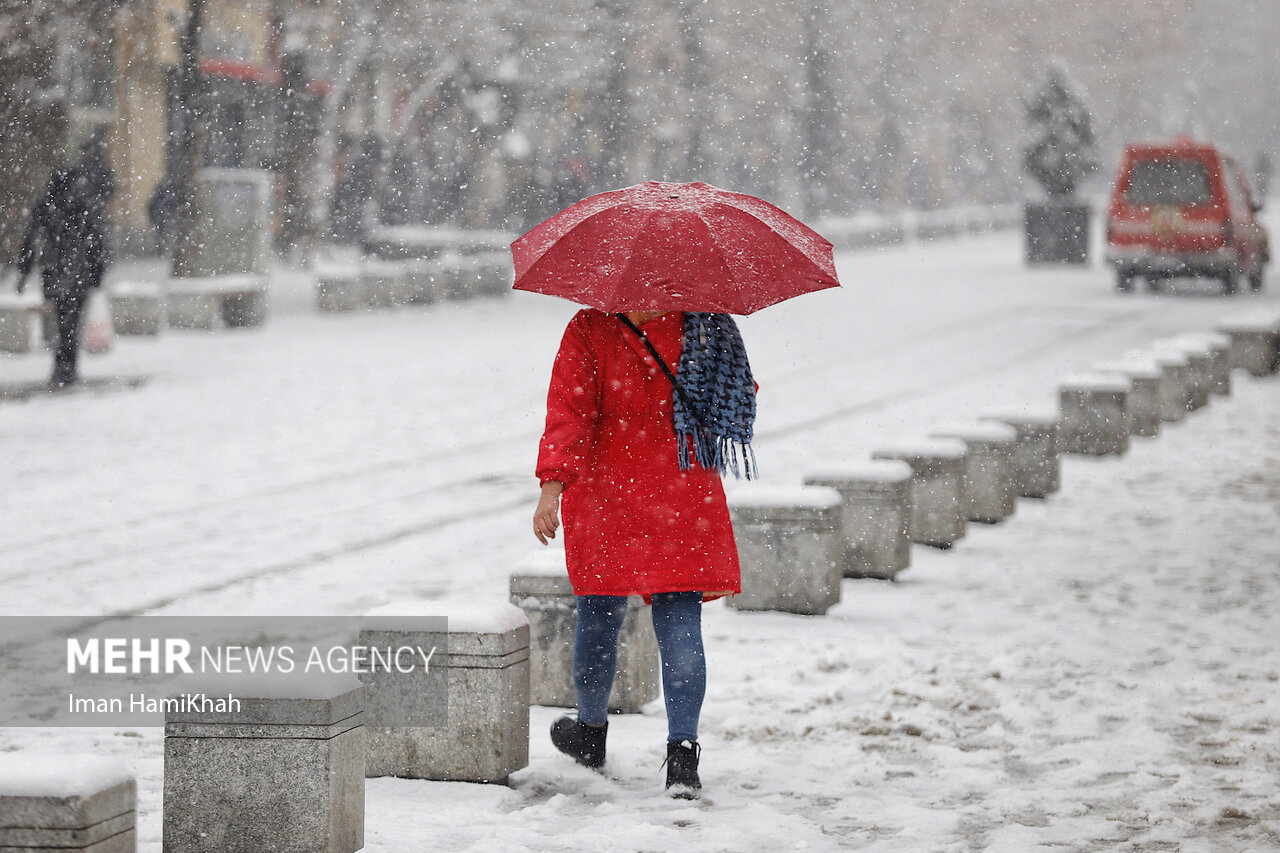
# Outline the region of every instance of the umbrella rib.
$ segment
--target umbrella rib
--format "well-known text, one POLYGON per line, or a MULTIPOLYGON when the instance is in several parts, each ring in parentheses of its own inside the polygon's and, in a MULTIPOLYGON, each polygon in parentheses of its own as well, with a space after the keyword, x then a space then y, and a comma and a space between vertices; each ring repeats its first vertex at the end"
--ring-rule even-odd
POLYGON ((613 281, 611 296, 615 299, 620 299, 620 291, 624 282, 626 282, 636 258, 635 246, 640 242, 640 238, 647 232, 650 221, 657 211, 650 208, 645 214, 641 226, 633 231, 629 246, 629 250, 626 263, 613 281))

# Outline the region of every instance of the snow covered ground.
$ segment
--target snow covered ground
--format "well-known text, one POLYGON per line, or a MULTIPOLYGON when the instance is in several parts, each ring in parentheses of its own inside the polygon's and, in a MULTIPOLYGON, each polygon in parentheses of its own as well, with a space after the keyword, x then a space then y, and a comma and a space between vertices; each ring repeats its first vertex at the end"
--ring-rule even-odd
MULTIPOLYGON (((558 711, 533 709, 531 762, 507 787, 370 779, 367 789, 367 850, 1015 851, 1082 850, 1258 851, 1280 849, 1280 633, 1272 616, 1280 606, 1280 382, 1235 375, 1235 392, 1117 459, 1065 459, 1063 491, 996 526, 977 526, 949 553, 913 546, 912 565, 896 583, 845 580, 842 603, 822 618, 740 613, 714 603, 705 614, 711 677, 702 730, 705 799, 692 805, 661 797, 662 705, 613 722, 607 774, 588 772, 554 753, 544 733, 558 711)), ((532 548, 533 463, 549 366, 572 305, 532 295, 347 316, 312 314, 304 277, 290 273, 276 283, 276 316, 262 329, 122 340, 114 352, 85 362, 87 376, 149 376, 143 388, 1 403, 0 612, 11 614, 358 613, 399 598, 505 598, 509 568, 532 548)), ((842 288, 776 306, 741 323, 761 388, 757 452, 767 480, 790 483, 826 463, 862 459, 876 446, 1009 405, 1054 406, 1057 379, 1169 333, 1203 329, 1244 308, 1280 306, 1275 293, 1227 298, 1194 281, 1167 295, 1116 295, 1105 269, 1027 270, 1009 233, 840 254, 842 288)), ((139 776, 140 850, 160 850, 162 742, 159 730, 3 728, 0 750, 91 751, 121 757, 139 776)), ((47 354, 0 357, 0 384, 43 378, 47 354)))

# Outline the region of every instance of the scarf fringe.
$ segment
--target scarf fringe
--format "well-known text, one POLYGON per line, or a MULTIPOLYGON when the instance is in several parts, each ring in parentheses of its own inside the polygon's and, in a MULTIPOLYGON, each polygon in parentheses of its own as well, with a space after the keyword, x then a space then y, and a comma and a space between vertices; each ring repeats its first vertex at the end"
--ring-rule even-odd
POLYGON ((691 456, 704 469, 718 471, 729 471, 735 478, 749 480, 758 479, 758 465, 754 451, 749 442, 742 442, 715 434, 705 429, 700 429, 693 433, 677 433, 677 448, 680 470, 688 470, 692 468, 691 456))

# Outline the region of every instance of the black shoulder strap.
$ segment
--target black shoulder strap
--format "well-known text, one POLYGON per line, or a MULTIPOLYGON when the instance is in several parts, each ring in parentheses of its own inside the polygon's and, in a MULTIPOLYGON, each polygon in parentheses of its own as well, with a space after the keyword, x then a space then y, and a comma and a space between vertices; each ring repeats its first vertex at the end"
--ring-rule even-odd
POLYGON ((616 317, 638 336, 671 383, 675 391, 680 397, 687 411, 691 413, 700 423, 703 419, 701 412, 694 406, 673 372, 659 354, 652 343, 639 327, 635 324, 623 313, 616 313, 616 317))

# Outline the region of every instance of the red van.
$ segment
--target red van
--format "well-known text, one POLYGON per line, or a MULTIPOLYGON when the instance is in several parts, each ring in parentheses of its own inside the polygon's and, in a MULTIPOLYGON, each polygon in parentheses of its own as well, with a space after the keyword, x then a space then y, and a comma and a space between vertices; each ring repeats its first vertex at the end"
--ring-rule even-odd
POLYGON ((1181 138, 1167 144, 1131 144, 1125 149, 1109 207, 1106 259, 1115 269, 1117 289, 1123 292, 1131 290, 1135 276, 1144 276, 1149 290, 1157 290, 1162 280, 1174 276, 1200 276, 1220 279, 1227 293, 1236 293, 1240 277, 1247 278, 1251 290, 1260 290, 1269 253, 1268 234, 1255 216, 1260 209, 1237 163, 1214 146, 1181 138))

